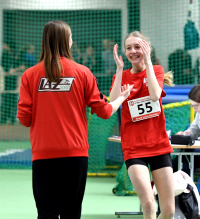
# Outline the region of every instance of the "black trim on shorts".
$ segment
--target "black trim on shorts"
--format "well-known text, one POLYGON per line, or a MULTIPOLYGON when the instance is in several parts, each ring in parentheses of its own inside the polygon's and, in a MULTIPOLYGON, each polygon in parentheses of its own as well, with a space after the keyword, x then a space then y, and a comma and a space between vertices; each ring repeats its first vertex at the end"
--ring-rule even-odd
POLYGON ((157 170, 158 169, 166 167, 171 167, 172 169, 172 164, 171 155, 169 152, 168 154, 160 155, 151 157, 133 158, 126 160, 125 162, 127 169, 128 171, 128 169, 131 165, 135 165, 135 164, 139 165, 143 165, 148 167, 149 164, 150 166, 151 171, 157 170))

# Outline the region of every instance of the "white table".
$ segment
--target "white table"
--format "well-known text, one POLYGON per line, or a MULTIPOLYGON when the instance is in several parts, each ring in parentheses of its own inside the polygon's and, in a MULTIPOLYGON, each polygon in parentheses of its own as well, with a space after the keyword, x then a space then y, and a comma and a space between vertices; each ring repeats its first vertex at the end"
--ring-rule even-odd
MULTIPOLYGON (((196 152, 190 153, 192 152, 187 152, 182 151, 178 152, 174 152, 170 154, 175 155, 179 156, 178 157, 178 170, 181 170, 182 168, 182 156, 185 155, 189 155, 190 157, 190 162, 189 166, 190 170, 190 175, 193 181, 194 179, 194 156, 196 155, 200 155, 200 153, 196 152)), ((198 140, 196 140, 194 144, 194 145, 191 146, 185 145, 171 144, 172 148, 175 149, 200 149, 200 141, 198 140)), ((121 143, 121 137, 119 136, 112 136, 108 138, 109 141, 118 142, 116 143, 121 143)))

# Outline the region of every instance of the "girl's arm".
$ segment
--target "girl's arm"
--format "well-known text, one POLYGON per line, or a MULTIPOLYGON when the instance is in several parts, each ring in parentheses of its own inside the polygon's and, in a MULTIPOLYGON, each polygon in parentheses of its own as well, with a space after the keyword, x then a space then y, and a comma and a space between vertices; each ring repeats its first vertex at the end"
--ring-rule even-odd
POLYGON ((192 138, 193 139, 197 139, 197 138, 200 134, 200 129, 198 123, 199 125, 200 116, 197 112, 194 120, 190 126, 185 132, 190 132, 190 134, 192 138))
POLYGON ((182 132, 183 131, 180 131, 176 134, 179 135, 190 135, 192 139, 197 139, 197 138, 200 134, 200 129, 198 125, 200 118, 199 114, 197 112, 194 120, 188 129, 182 132))
POLYGON ((119 58, 117 51, 118 50, 118 46, 117 43, 114 47, 113 51, 114 55, 114 58, 117 66, 116 75, 116 76, 112 89, 110 93, 110 100, 111 102, 115 100, 119 97, 121 88, 122 78, 122 74, 124 66, 124 63, 121 55, 119 58))
POLYGON ((93 74, 92 73, 88 68, 85 68, 85 72, 84 85, 84 98, 86 105, 90 107, 91 109, 91 114, 95 114, 99 117, 103 119, 109 119, 112 114, 116 111, 123 102, 123 101, 127 99, 133 86, 126 85, 122 86, 122 87, 120 91, 118 91, 118 98, 114 101, 110 103, 108 103, 106 96, 101 93, 97 85, 97 81, 93 74))
POLYGON ((138 43, 140 44, 141 48, 143 51, 144 58, 144 62, 146 66, 146 70, 148 85, 149 93, 151 98, 153 102, 157 101, 160 98, 162 90, 157 81, 153 67, 150 56, 150 48, 147 42, 143 40, 139 40, 138 43))
POLYGON ((31 126, 32 118, 32 110, 33 102, 31 93, 28 80, 25 72, 22 77, 21 79, 20 94, 19 100, 18 103, 18 110, 17 117, 22 125, 27 126, 25 127, 29 127, 31 126))

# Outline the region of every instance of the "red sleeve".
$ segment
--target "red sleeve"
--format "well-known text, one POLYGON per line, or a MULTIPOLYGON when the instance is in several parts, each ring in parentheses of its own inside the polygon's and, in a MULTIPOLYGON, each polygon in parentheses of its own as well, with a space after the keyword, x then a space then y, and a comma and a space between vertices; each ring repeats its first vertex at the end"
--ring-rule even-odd
POLYGON ((162 66, 158 65, 159 66, 154 66, 154 70, 156 78, 158 82, 158 83, 162 90, 161 95, 161 97, 165 97, 166 95, 165 91, 163 90, 164 76, 164 68, 162 66))
POLYGON ((21 80, 20 93, 20 95, 18 105, 18 110, 17 117, 22 125, 26 126, 27 127, 31 126, 32 114, 32 98, 30 90, 28 81, 25 73, 24 73, 21 80))
POLYGON ((105 95, 102 94, 99 90, 97 83, 97 81, 93 74, 88 70, 86 77, 85 90, 85 95, 86 105, 90 107, 91 109, 91 114, 95 114, 94 113, 99 117, 103 119, 109 119, 112 113, 112 105, 108 103, 108 101, 105 95))
POLYGON ((112 84, 109 90, 109 94, 110 93, 113 87, 114 82, 116 77, 116 74, 115 74, 112 79, 112 84))

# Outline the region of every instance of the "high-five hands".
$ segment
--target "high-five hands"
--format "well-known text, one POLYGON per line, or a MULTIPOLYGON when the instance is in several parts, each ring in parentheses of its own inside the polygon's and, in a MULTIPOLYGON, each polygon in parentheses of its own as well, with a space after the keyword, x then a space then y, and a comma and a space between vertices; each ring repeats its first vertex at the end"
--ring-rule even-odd
POLYGON ((122 86, 120 90, 120 96, 123 96, 126 100, 130 94, 131 89, 132 90, 134 85, 130 85, 129 84, 122 86))
POLYGON ((120 96, 119 94, 118 98, 111 102, 110 103, 112 106, 112 113, 111 115, 117 111, 117 110, 123 102, 127 99, 130 94, 131 89, 132 91, 133 85, 131 85, 127 84, 127 85, 122 86, 120 90, 120 96))

